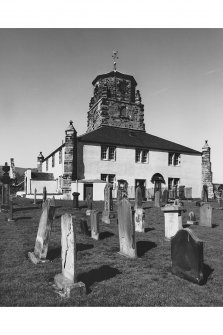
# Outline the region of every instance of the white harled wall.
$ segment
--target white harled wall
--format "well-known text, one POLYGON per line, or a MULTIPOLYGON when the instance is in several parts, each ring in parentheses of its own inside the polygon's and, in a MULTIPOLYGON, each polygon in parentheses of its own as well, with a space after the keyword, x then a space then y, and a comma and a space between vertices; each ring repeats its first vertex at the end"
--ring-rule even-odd
POLYGON ((59 165, 59 152, 58 150, 55 154, 55 165, 56 166, 52 167, 52 157, 51 155, 48 159, 48 170, 46 170, 46 161, 43 162, 42 167, 42 172, 53 173, 54 175, 54 179, 57 179, 58 177, 63 175, 64 169, 64 153, 65 149, 66 148, 62 147, 62 161, 59 165))
POLYGON ((131 148, 116 148, 116 161, 105 161, 101 160, 101 145, 81 144, 83 147, 83 162, 80 166, 79 171, 80 178, 89 179, 100 179, 101 174, 116 174, 116 180, 121 179, 126 179, 130 186, 135 186, 135 179, 146 179, 146 187, 149 188, 154 186, 150 181, 153 174, 158 173, 162 174, 166 182, 166 187, 168 187, 168 178, 180 178, 180 185, 184 185, 187 187, 192 187, 192 196, 195 198, 200 197, 201 191, 201 156, 193 155, 181 154, 181 166, 168 166, 168 152, 149 151, 149 163, 135 163, 135 149, 131 148))

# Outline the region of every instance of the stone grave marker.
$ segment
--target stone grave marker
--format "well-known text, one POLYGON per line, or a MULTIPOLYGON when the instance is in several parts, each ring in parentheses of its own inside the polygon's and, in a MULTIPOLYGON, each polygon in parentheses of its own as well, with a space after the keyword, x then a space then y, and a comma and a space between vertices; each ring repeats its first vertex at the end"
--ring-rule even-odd
POLYGON ((203 184, 202 195, 202 202, 208 202, 208 188, 206 184, 204 186, 203 184))
POLYGON ((212 205, 211 207, 210 203, 201 203, 200 206, 200 218, 199 225, 201 226, 212 227, 212 205))
POLYGON ((43 207, 45 202, 46 202, 47 197, 47 193, 46 186, 44 186, 43 189, 43 194, 42 207, 43 207))
POLYGON ((54 277, 54 281, 56 285, 59 289, 64 291, 66 297, 69 298, 71 294, 75 294, 82 295, 86 293, 85 283, 81 282, 77 282, 77 260, 76 237, 76 229, 75 218, 73 224, 73 219, 71 214, 66 213, 61 216, 61 249, 62 269, 62 273, 58 274, 54 277))
POLYGON ((3 176, 1 177, 2 185, 2 199, 1 210, 8 210, 9 208, 9 204, 10 188, 10 184, 11 180, 9 175, 10 167, 10 165, 9 167, 6 161, 5 164, 2 168, 3 172, 3 176))
POLYGON ((194 225, 192 224, 197 224, 196 216, 195 215, 193 211, 190 211, 188 215, 188 216, 187 224, 194 225))
POLYGON ((136 258, 137 256, 136 248, 135 233, 135 228, 133 215, 130 202, 124 197, 118 204, 118 228, 119 232, 120 250, 120 254, 130 258, 136 258))
POLYGON ((91 211, 93 207, 93 203, 91 194, 89 193, 86 198, 86 202, 87 206, 86 215, 90 215, 91 211))
POLYGON ((202 284, 204 279, 203 268, 203 242, 197 238, 194 234, 190 229, 186 228, 179 231, 171 238, 171 253, 172 269, 172 273, 178 276, 198 284, 202 284))
POLYGON ((184 209, 179 205, 174 205, 168 204, 163 207, 160 209, 164 212, 165 228, 165 238, 166 240, 170 240, 170 238, 176 234, 178 230, 183 229, 182 222, 182 212, 183 212, 187 211, 184 209))
POLYGON ((137 185, 135 193, 135 204, 134 208, 136 209, 138 208, 142 208, 142 199, 143 201, 142 195, 142 191, 140 185, 137 185))
POLYGON ((87 219, 83 217, 80 219, 80 229, 81 233, 85 235, 89 235, 89 231, 87 221, 87 219))
POLYGON ((8 222, 15 222, 15 220, 13 218, 13 199, 11 195, 9 198, 9 213, 8 222))
POLYGON ((134 212, 135 229, 135 231, 140 232, 145 232, 145 213, 143 209, 144 208, 136 208, 134 212))
POLYGON ((180 200, 184 200, 185 198, 185 186, 181 185, 179 187, 179 198, 180 200))
POLYGON ((168 203, 168 193, 169 193, 167 189, 164 189, 163 191, 162 198, 162 202, 166 204, 168 203))
POLYGON ((91 210, 90 217, 91 234, 91 237, 96 240, 99 240, 99 212, 95 210, 91 210))
POLYGON ((156 207, 160 207, 160 191, 156 191, 155 194, 155 199, 154 206, 156 207))
POLYGON ((110 224, 110 212, 113 208, 112 201, 112 184, 108 183, 106 183, 104 190, 104 209, 102 213, 102 222, 106 224, 110 224))
POLYGON ((45 262, 48 250, 48 246, 52 227, 53 222, 55 214, 55 203, 54 199, 47 199, 43 204, 43 206, 38 229, 34 252, 29 252, 28 255, 29 259, 35 264, 39 263, 40 262, 45 262))
POLYGON ((35 187, 34 192, 34 200, 33 204, 36 204, 36 200, 37 190, 35 187))

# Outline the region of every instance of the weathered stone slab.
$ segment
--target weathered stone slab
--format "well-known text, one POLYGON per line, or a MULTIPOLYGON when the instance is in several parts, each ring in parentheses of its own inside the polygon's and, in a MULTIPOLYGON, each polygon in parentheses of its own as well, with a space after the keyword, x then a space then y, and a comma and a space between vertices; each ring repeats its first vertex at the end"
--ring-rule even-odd
POLYGON ((170 238, 176 234, 178 230, 183 229, 182 222, 182 212, 186 211, 180 206, 178 205, 165 205, 165 206, 160 209, 164 212, 165 228, 165 239, 170 240, 170 238))
POLYGON ((9 198, 9 213, 8 222, 15 222, 15 220, 13 218, 13 199, 11 195, 9 198))
POLYGON ((120 254, 121 254, 127 257, 133 258, 137 257, 136 247, 135 234, 135 229, 133 213, 132 214, 131 206, 130 202, 125 198, 123 198, 118 204, 118 226, 119 232, 120 250, 120 254))
POLYGON ((169 193, 167 189, 165 189, 163 190, 162 199, 163 204, 164 203, 168 203, 168 193, 169 193))
POLYGON ((43 189, 43 203, 46 201, 47 197, 47 193, 46 186, 44 186, 43 189))
POLYGON ((34 192, 34 200, 33 204, 36 204, 36 199, 37 189, 35 187, 34 192))
POLYGON ((65 292, 67 297, 70 297, 71 291, 75 291, 80 295, 85 294, 86 291, 85 286, 82 282, 77 283, 77 258, 76 253, 77 255, 76 244, 76 227, 75 222, 73 225, 73 219, 71 214, 64 213, 61 218, 61 249, 62 269, 62 273, 58 274, 54 277, 54 281, 57 287, 65 292))
POLYGON ((140 232, 145 232, 145 213, 143 209, 141 208, 136 208, 135 211, 134 215, 135 223, 135 231, 140 232))
POLYGON ((33 263, 36 264, 42 261, 46 261, 47 251, 48 253, 48 247, 51 231, 54 218, 55 214, 55 203, 54 199, 47 199, 43 204, 42 214, 41 214, 37 236, 35 245, 34 252, 30 252, 29 251, 28 256, 33 263))
POLYGON ((99 240, 99 212, 95 210, 92 210, 90 214, 90 219, 91 233, 91 237, 96 240, 99 240))
POLYGON ((204 185, 203 185, 201 198, 202 200, 202 202, 208 202, 208 188, 206 184, 204 185))
POLYGON ((156 191, 155 194, 155 199, 154 206, 156 207, 160 207, 160 191, 156 191))
POLYGON ((135 194, 135 204, 134 208, 136 209, 138 208, 142 208, 142 202, 143 200, 142 195, 142 191, 140 186, 139 185, 136 187, 135 194))
POLYGON ((89 233, 88 225, 87 223, 87 219, 85 218, 81 218, 80 221, 80 227, 81 233, 85 234, 83 235, 88 235, 89 233))
POLYGON ((171 251, 172 269, 172 273, 178 276, 198 284, 202 284, 204 279, 203 268, 203 242, 196 237, 193 232, 189 229, 182 229, 175 234, 171 239, 171 251))
POLYGON ((193 211, 191 211, 190 213, 189 211, 188 217, 187 224, 194 225, 192 224, 196 225, 197 223, 196 217, 193 211))
POLYGON ((201 203, 200 206, 200 218, 199 225, 201 226, 212 227, 212 205, 211 207, 210 203, 201 203))
POLYGON ((108 183, 105 185, 104 194, 104 209, 102 213, 102 222, 106 224, 110 224, 110 212, 113 208, 112 197, 112 184, 108 183))

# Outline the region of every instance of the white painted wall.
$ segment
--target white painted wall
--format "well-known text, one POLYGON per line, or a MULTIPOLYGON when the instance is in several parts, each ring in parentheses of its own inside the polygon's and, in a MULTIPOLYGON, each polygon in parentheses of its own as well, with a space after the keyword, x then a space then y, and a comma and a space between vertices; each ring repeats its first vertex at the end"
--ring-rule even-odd
MULTIPOLYGON (((96 201, 104 200, 104 190, 106 183, 107 182, 98 182, 100 183, 95 182, 94 184, 93 182, 93 200, 96 201)), ((71 195, 73 192, 77 192, 80 193, 79 198, 79 200, 85 200, 84 197, 84 183, 82 182, 78 182, 78 187, 76 183, 77 182, 72 182, 71 185, 71 195)))
POLYGON ((37 193, 43 193, 43 188, 45 185, 48 194, 49 193, 58 193, 58 180, 37 180, 31 179, 30 182, 30 193, 33 194, 34 194, 35 187, 37 189, 37 193))
POLYGON ((56 166, 52 167, 52 157, 51 155, 48 159, 48 170, 46 170, 46 161, 43 162, 42 167, 42 172, 54 173, 54 178, 57 179, 58 177, 63 175, 64 171, 64 157, 65 147, 62 147, 62 163, 59 164, 59 152, 58 150, 55 154, 55 165, 56 166))
POLYGON ((181 166, 168 166, 168 152, 149 151, 149 162, 144 164, 135 162, 135 149, 129 148, 116 148, 116 161, 105 161, 101 160, 101 146, 99 145, 83 144, 83 158, 82 171, 79 170, 79 175, 85 179, 100 179, 101 174, 116 174, 116 180, 121 179, 126 179, 130 186, 135 186, 135 179, 146 179, 146 188, 153 187, 153 185, 150 181, 153 174, 158 173, 162 174, 166 182, 166 186, 168 186, 168 178, 180 178, 180 185, 184 185, 187 187, 192 187, 192 197, 200 197, 201 191, 201 156, 181 154, 181 166))

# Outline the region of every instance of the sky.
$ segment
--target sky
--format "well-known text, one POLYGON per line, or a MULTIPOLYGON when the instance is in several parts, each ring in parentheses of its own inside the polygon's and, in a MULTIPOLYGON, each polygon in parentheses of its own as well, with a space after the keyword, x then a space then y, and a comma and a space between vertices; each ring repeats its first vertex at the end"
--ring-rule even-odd
POLYGON ((79 136, 87 130, 87 114, 93 90, 92 82, 97 75, 111 71, 113 67, 112 52, 118 50, 117 70, 125 74, 133 75, 138 85, 144 106, 146 132, 200 151, 207 139, 211 149, 211 157, 214 182, 223 183, 222 166, 222 146, 221 139, 223 115, 223 29, 155 29, 151 28, 139 29, 88 29, 75 28, 71 29, 0 29, 0 119, 1 123, 0 138, 0 166, 14 158, 17 167, 36 167, 37 156, 41 150, 45 157, 60 145, 65 136, 65 130, 71 119, 79 136))

